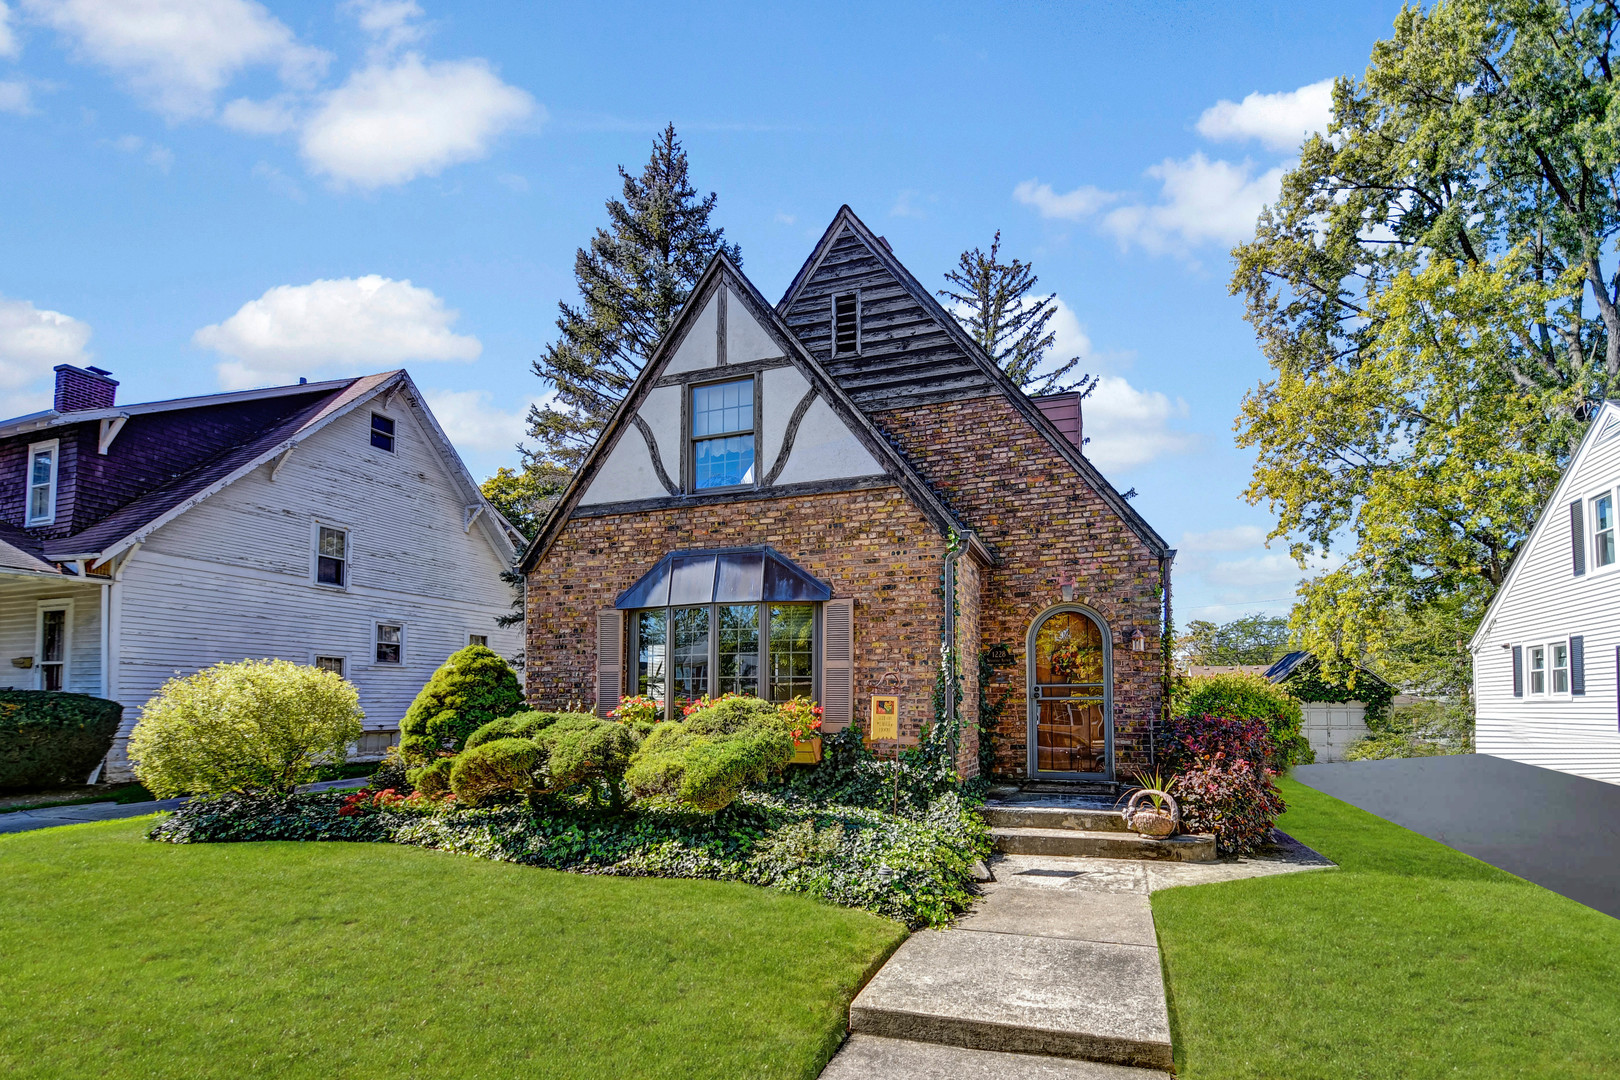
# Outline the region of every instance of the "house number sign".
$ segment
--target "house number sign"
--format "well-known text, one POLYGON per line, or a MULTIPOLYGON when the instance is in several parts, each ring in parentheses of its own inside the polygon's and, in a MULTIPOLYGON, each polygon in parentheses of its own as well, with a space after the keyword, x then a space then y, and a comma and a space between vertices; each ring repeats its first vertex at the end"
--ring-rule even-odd
POLYGON ((895 740, 899 738, 898 721, 898 696, 872 696, 871 701, 869 731, 871 740, 895 740))

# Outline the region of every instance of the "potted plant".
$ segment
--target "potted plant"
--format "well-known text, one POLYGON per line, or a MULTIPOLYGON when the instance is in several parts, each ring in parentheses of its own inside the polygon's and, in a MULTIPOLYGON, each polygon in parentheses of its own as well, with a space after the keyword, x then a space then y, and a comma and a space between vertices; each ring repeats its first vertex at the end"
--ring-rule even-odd
POLYGON ((1127 828, 1141 835, 1158 838, 1167 837, 1177 832, 1180 826, 1180 811, 1175 799, 1169 792, 1174 780, 1166 780, 1159 771, 1152 774, 1139 773, 1136 780, 1141 786, 1130 795, 1124 813, 1127 828))
POLYGON ((778 713, 787 723, 794 742, 793 764, 815 764, 821 760, 822 744, 820 733, 823 709, 818 704, 802 696, 778 705, 778 713))

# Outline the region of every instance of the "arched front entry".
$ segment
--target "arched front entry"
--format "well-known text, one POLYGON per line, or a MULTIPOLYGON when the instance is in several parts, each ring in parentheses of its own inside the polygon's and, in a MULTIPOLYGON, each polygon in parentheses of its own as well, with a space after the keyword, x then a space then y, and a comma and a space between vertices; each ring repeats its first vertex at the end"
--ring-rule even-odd
POLYGON ((1113 778, 1112 671, 1111 638, 1103 616, 1083 605, 1065 604, 1044 611, 1032 624, 1026 644, 1028 700, 1028 776, 1066 779, 1113 778))

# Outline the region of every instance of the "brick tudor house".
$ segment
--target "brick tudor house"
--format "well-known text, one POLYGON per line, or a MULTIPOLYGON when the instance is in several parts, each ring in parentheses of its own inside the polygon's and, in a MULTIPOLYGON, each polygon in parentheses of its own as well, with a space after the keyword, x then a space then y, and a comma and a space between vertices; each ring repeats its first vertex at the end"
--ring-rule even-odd
POLYGON ((717 255, 527 552, 527 696, 540 707, 592 701, 605 714, 627 693, 650 694, 673 707, 697 694, 742 691, 783 699, 802 693, 822 702, 825 731, 866 723, 871 696, 898 695, 901 738, 915 738, 935 717, 942 649, 956 656, 962 691, 945 697, 946 714, 963 721, 958 764, 965 777, 979 773, 980 652, 988 650, 994 666, 984 699, 1001 706, 991 741, 996 776, 1114 780, 1148 764, 1170 674, 1160 645, 1169 614, 1171 549, 1082 455, 1077 395, 1032 399, 1021 392, 848 207, 843 206, 775 309, 731 262, 717 255))

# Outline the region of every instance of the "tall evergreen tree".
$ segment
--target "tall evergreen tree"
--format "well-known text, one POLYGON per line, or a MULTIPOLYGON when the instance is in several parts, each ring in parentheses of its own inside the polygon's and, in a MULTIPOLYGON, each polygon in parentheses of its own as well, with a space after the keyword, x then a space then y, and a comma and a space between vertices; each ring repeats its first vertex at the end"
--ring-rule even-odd
POLYGON ((541 463, 573 472, 589 450, 607 420, 678 313, 709 260, 720 250, 741 266, 740 246, 725 244, 722 229, 709 225, 717 195, 700 198, 689 180, 687 156, 671 123, 655 140, 651 157, 638 177, 619 167, 623 197, 606 201, 610 227, 597 230, 588 247, 576 252, 575 273, 581 299, 578 307, 559 302, 558 338, 533 365, 534 373, 557 388, 555 398, 543 408, 530 407, 529 435, 538 444, 527 452, 531 468, 541 463))
POLYGON ((1096 379, 1083 374, 1069 383, 1064 380, 1081 362, 1078 356, 1061 361, 1052 371, 1038 371, 1055 342, 1055 331, 1049 326, 1057 311, 1057 294, 1030 296, 1039 281, 1031 265, 1015 258, 1005 264, 999 260, 1000 233, 998 229, 988 254, 978 248, 961 253, 958 266, 944 275, 950 287, 938 291, 938 295, 952 304, 956 318, 1019 387, 1034 395, 1077 390, 1089 395, 1096 379))

